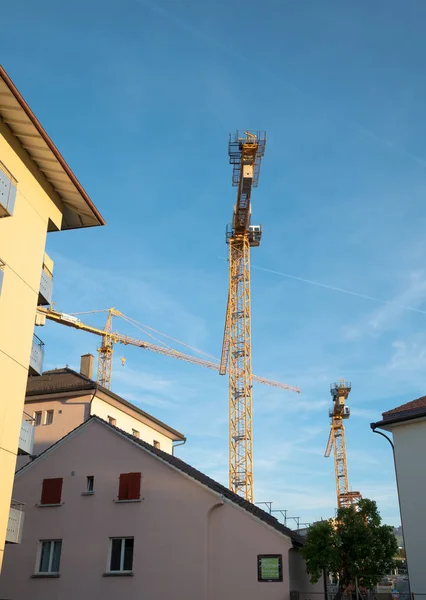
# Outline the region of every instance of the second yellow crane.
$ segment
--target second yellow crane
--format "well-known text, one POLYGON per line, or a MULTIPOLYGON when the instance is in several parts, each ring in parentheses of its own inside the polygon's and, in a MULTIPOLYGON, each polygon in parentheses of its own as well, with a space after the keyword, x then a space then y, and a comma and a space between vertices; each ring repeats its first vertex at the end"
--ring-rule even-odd
MULTIPOLYGON (((38 306, 36 324, 43 325, 46 318, 50 320, 72 328, 94 334, 102 338, 102 342, 98 350, 98 360, 97 383, 110 390, 112 373, 112 361, 115 343, 134 346, 155 352, 162 355, 171 357, 217 371, 220 367, 219 363, 186 354, 172 348, 155 344, 112 331, 112 320, 113 316, 121 317, 129 322, 134 321, 113 307, 109 309, 105 329, 97 328, 82 322, 77 316, 59 312, 50 308, 38 306)), ((298 389, 280 382, 253 375, 253 380, 257 382, 281 389, 289 389, 294 391, 298 389)), ((105 311, 92 311, 96 313, 105 311)))

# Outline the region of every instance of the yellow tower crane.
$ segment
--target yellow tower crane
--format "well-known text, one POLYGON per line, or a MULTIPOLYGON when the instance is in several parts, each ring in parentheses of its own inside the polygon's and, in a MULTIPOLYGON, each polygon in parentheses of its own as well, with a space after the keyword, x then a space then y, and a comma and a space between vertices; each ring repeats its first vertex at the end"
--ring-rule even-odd
MULTIPOLYGON (((137 323, 113 307, 109 309, 105 328, 101 329, 85 324, 75 316, 59 312, 51 308, 37 307, 36 325, 43 325, 46 318, 63 325, 100 336, 103 340, 98 350, 98 360, 97 383, 110 390, 112 371, 112 360, 115 343, 140 347, 164 355, 217 371, 220 367, 219 363, 182 353, 170 347, 158 345, 112 331, 112 316, 118 316, 133 324, 137 323)), ((253 375, 253 380, 266 385, 283 389, 293 389, 292 387, 280 382, 253 375)))
POLYGON ((350 415, 350 408, 345 404, 351 390, 351 383, 341 380, 336 383, 331 384, 330 389, 333 401, 333 405, 329 412, 331 419, 331 427, 328 442, 324 456, 328 458, 334 445, 334 458, 336 485, 337 504, 338 508, 350 506, 357 503, 362 497, 360 493, 349 490, 346 450, 344 425, 343 420, 348 419, 350 415))
MULTIPOLYGON (((228 151, 230 163, 233 167, 232 184, 237 187, 237 197, 231 224, 227 226, 226 241, 229 245, 229 290, 219 374, 225 375, 229 364, 229 463, 229 488, 253 503, 253 459, 252 436, 252 379, 251 324, 250 293, 250 248, 260 245, 262 230, 261 225, 251 225, 251 196, 252 188, 257 187, 261 162, 266 147, 266 135, 265 131, 249 132, 238 132, 230 134, 228 151)), ((287 386, 290 391, 300 392, 297 388, 287 386)))

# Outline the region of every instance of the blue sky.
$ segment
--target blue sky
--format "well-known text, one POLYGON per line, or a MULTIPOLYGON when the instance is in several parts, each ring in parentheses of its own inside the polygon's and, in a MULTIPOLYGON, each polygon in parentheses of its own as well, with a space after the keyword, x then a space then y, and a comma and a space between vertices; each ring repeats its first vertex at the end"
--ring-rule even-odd
MULTIPOLYGON (((227 156, 227 133, 238 128, 267 129, 268 140, 258 188, 253 195, 253 223, 263 223, 263 244, 252 252, 253 372, 301 387, 301 396, 258 385, 254 389, 255 500, 268 501, 307 522, 331 515, 335 504, 333 460, 322 457, 328 436, 329 383, 344 377, 352 382, 347 438, 350 484, 365 496, 376 499, 386 522, 399 524, 392 456, 386 441, 370 432, 369 423, 380 418, 381 412, 424 394, 426 352, 426 276, 425 258, 426 126, 423 114, 426 91, 424 26, 426 6, 421 0, 334 1, 232 0, 209 3, 187 0, 75 1, 65 7, 51 0, 17 1, 2 7, 1 61, 107 220, 106 228, 49 235, 48 250, 55 262, 55 302, 65 312, 85 311, 115 306, 128 316, 219 357, 227 293, 227 269, 224 233, 235 198, 227 156), (270 270, 388 301, 388 304, 291 279, 270 270)), ((189 440, 179 456, 226 484, 227 478, 227 381, 210 371, 133 348, 117 348, 112 389, 186 434, 189 440)), ((38 333, 46 343, 46 367, 78 366, 80 354, 97 349, 97 338, 50 323, 38 333)), ((138 332, 117 319, 115 328, 135 336, 138 332)), ((86 316, 89 323, 102 324, 103 315, 86 316)))

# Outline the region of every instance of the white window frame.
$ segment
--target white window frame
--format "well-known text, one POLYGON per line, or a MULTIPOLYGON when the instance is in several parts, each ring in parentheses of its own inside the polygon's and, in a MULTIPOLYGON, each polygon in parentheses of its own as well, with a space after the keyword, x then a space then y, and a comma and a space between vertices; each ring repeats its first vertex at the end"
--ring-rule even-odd
POLYGON ((134 545, 134 536, 126 536, 124 537, 113 537, 109 538, 109 546, 107 566, 107 573, 115 574, 120 573, 133 573, 134 545), (111 570, 112 546, 113 540, 117 540, 121 540, 120 566, 120 570, 111 570), (122 567, 124 566, 124 562, 125 540, 128 539, 133 539, 133 545, 132 566, 132 570, 124 570, 122 567))
POLYGON ((42 424, 43 411, 34 411, 34 422, 35 426, 38 426, 42 424), (37 423, 37 415, 40 414, 40 421, 41 422, 37 423))
POLYGON ((61 542, 61 548, 60 559, 59 564, 61 564, 62 552, 62 539, 53 539, 51 540, 39 540, 38 545, 36 561, 36 566, 35 571, 36 575, 43 575, 47 576, 52 575, 59 575, 60 571, 51 571, 53 559, 53 546, 55 542, 61 542), (44 543, 50 543, 49 562, 48 571, 40 571, 40 563, 41 559, 42 549, 44 543))
POLYGON ((54 410, 46 410, 45 412, 44 425, 49 425, 53 423, 54 410), (48 416, 51 415, 51 419, 52 419, 50 423, 48 421, 48 416))
POLYGON ((93 492, 94 494, 94 476, 87 476, 86 481, 86 493, 92 494, 93 492), (89 489, 90 487, 90 482, 91 484, 91 489, 89 489))

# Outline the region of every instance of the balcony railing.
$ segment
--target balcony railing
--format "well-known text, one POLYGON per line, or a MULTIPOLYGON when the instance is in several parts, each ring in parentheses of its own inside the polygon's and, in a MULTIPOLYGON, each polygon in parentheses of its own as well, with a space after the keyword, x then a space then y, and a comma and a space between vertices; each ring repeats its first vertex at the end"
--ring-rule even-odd
POLYGON ((50 305, 52 300, 53 280, 53 262, 45 252, 44 256, 43 267, 41 276, 39 293, 38 304, 41 305, 50 305))
POLYGON ((43 369, 44 349, 44 344, 34 333, 31 352, 29 370, 30 375, 40 375, 43 369))
POLYGON ((18 501, 12 500, 10 509, 9 516, 8 524, 6 534, 6 543, 12 543, 17 544, 21 543, 24 519, 24 504, 18 501))
POLYGON ((18 455, 30 455, 33 453, 34 437, 34 420, 31 416, 24 412, 22 421, 21 426, 18 449, 18 455))
POLYGON ((16 182, 0 160, 0 218, 7 217, 13 215, 17 189, 16 186, 16 182))
POLYGON ((51 274, 43 268, 40 283, 40 287, 38 301, 38 305, 43 306, 51 304, 52 297, 53 283, 53 278, 51 274))

